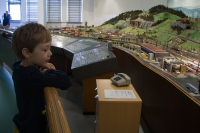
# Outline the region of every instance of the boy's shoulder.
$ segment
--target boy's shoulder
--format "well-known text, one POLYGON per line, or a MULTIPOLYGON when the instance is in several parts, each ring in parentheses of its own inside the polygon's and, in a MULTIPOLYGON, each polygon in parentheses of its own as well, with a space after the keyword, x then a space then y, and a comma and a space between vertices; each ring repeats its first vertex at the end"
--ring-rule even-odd
POLYGON ((39 72, 39 69, 37 67, 33 66, 29 66, 25 67, 20 65, 21 63, 21 61, 18 61, 14 63, 12 67, 13 73, 17 73, 24 74, 22 73, 27 74, 28 74, 35 71, 39 72))

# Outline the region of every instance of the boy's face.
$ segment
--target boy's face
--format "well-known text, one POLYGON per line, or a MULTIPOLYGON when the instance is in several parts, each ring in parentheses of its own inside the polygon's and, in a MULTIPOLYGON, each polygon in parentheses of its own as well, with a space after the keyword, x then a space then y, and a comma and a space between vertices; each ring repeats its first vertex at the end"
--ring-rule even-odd
POLYGON ((30 53, 29 63, 35 66, 45 66, 46 64, 47 63, 48 63, 52 54, 51 50, 50 52, 50 46, 51 48, 49 41, 48 43, 44 43, 38 44, 35 48, 32 53, 30 53))

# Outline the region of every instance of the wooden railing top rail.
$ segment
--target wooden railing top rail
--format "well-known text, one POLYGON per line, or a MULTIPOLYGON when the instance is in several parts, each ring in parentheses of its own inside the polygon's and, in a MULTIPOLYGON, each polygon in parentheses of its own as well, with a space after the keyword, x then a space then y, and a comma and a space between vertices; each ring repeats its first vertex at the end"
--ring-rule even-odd
POLYGON ((46 103, 47 118, 48 120, 50 133, 70 133, 70 130, 66 116, 61 103, 56 88, 52 87, 46 87, 44 88, 44 92, 46 103))

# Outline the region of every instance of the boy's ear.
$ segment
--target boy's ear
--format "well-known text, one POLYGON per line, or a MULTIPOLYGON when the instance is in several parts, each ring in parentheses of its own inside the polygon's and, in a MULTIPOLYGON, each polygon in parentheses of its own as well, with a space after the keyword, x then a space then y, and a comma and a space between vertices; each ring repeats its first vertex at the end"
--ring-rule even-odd
POLYGON ((23 48, 22 51, 22 53, 25 58, 29 58, 30 57, 30 53, 28 49, 27 48, 23 48))

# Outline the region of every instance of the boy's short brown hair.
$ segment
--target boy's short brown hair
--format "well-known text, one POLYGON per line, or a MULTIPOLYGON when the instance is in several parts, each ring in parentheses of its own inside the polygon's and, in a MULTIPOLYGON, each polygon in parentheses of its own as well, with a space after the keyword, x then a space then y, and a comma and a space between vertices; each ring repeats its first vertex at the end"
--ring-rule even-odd
POLYGON ((21 26, 14 31, 12 38, 12 48, 16 55, 19 59, 23 59, 25 58, 22 53, 22 50, 23 48, 27 48, 31 54, 35 48, 38 44, 43 43, 51 42, 51 34, 48 29, 46 29, 43 25, 36 23, 28 23, 26 24, 21 26))

